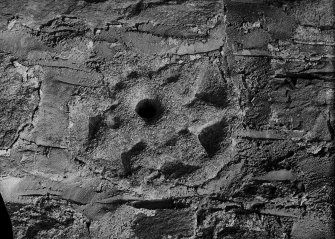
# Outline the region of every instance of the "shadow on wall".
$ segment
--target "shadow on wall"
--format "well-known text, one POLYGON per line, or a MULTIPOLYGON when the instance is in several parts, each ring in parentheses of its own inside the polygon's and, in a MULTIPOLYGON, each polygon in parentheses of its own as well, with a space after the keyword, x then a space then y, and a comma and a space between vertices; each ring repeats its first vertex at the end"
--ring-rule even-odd
POLYGON ((0 193, 0 219, 1 231, 0 229, 1 234, 1 238, 6 239, 13 239, 12 225, 10 219, 9 215, 6 208, 5 204, 1 195, 0 193))

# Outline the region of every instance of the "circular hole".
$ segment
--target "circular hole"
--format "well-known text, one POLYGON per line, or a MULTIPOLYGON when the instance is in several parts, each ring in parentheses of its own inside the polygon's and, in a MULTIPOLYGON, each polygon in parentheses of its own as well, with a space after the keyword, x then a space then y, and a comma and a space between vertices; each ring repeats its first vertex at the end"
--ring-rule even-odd
POLYGON ((135 110, 138 115, 142 118, 148 120, 155 118, 158 115, 159 111, 159 103, 158 105, 157 101, 150 99, 144 99, 137 103, 135 110))

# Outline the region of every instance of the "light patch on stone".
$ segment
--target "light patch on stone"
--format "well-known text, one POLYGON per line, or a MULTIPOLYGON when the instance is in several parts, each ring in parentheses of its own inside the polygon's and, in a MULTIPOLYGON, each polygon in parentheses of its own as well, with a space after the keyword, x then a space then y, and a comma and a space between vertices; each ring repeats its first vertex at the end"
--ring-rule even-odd
POLYGON ((9 157, 10 155, 10 151, 12 150, 8 149, 4 149, 6 150, 0 150, 0 158, 1 156, 4 157, 9 157))
POLYGON ((94 45, 93 41, 89 41, 87 44, 87 46, 88 50, 92 50, 93 48, 93 43, 94 45))
POLYGON ((9 176, 8 177, 2 178, 0 181, 0 190, 1 194, 5 201, 15 201, 15 197, 14 194, 16 194, 16 191, 20 183, 23 179, 17 177, 9 176))
POLYGON ((16 68, 17 72, 21 75, 25 82, 26 80, 27 82, 28 77, 28 73, 27 73, 29 68, 23 65, 16 61, 13 63, 16 68))

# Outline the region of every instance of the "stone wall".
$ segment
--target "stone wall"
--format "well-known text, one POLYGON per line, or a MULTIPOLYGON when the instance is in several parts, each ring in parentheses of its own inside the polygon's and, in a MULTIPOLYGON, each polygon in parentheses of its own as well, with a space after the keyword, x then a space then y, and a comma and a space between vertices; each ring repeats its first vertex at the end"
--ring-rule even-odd
POLYGON ((253 238, 318 239, 333 238, 334 206, 333 189, 334 185, 335 69, 335 26, 333 0, 84 0, 0 0, 0 144, 0 190, 12 220, 15 238, 81 238, 113 239, 132 238, 146 239, 175 238, 214 239, 253 238))

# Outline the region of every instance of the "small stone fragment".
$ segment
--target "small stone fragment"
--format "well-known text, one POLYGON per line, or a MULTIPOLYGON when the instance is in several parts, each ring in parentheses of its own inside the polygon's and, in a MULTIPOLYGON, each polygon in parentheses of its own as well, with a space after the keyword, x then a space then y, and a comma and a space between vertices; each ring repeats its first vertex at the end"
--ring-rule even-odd
POLYGON ((256 180, 265 181, 292 181, 296 178, 295 177, 291 170, 281 169, 283 170, 271 171, 266 174, 262 176, 257 177, 255 178, 256 180))
POLYGON ((221 148, 221 144, 222 142, 225 138, 227 134, 227 126, 224 120, 220 119, 222 120, 214 121, 210 122, 204 125, 197 128, 191 128, 190 131, 193 131, 197 136, 199 141, 204 148, 207 153, 210 157, 214 156, 217 151, 221 148))
POLYGON ((227 103, 227 96, 226 87, 223 76, 219 69, 216 65, 205 64, 200 70, 197 81, 197 88, 195 93, 195 97, 206 102, 214 105, 220 107, 224 107, 227 103))
POLYGON ((124 170, 124 174, 128 176, 131 172, 131 165, 132 167, 131 159, 143 151, 146 147, 146 145, 144 141, 140 140, 137 142, 131 147, 127 150, 121 153, 121 159, 124 170))
POLYGON ((162 166, 160 167, 160 171, 165 177, 169 179, 173 178, 177 178, 186 174, 190 173, 196 169, 197 167, 191 165, 187 165, 182 162, 178 160, 174 160, 172 161, 168 161, 164 162, 162 166))

